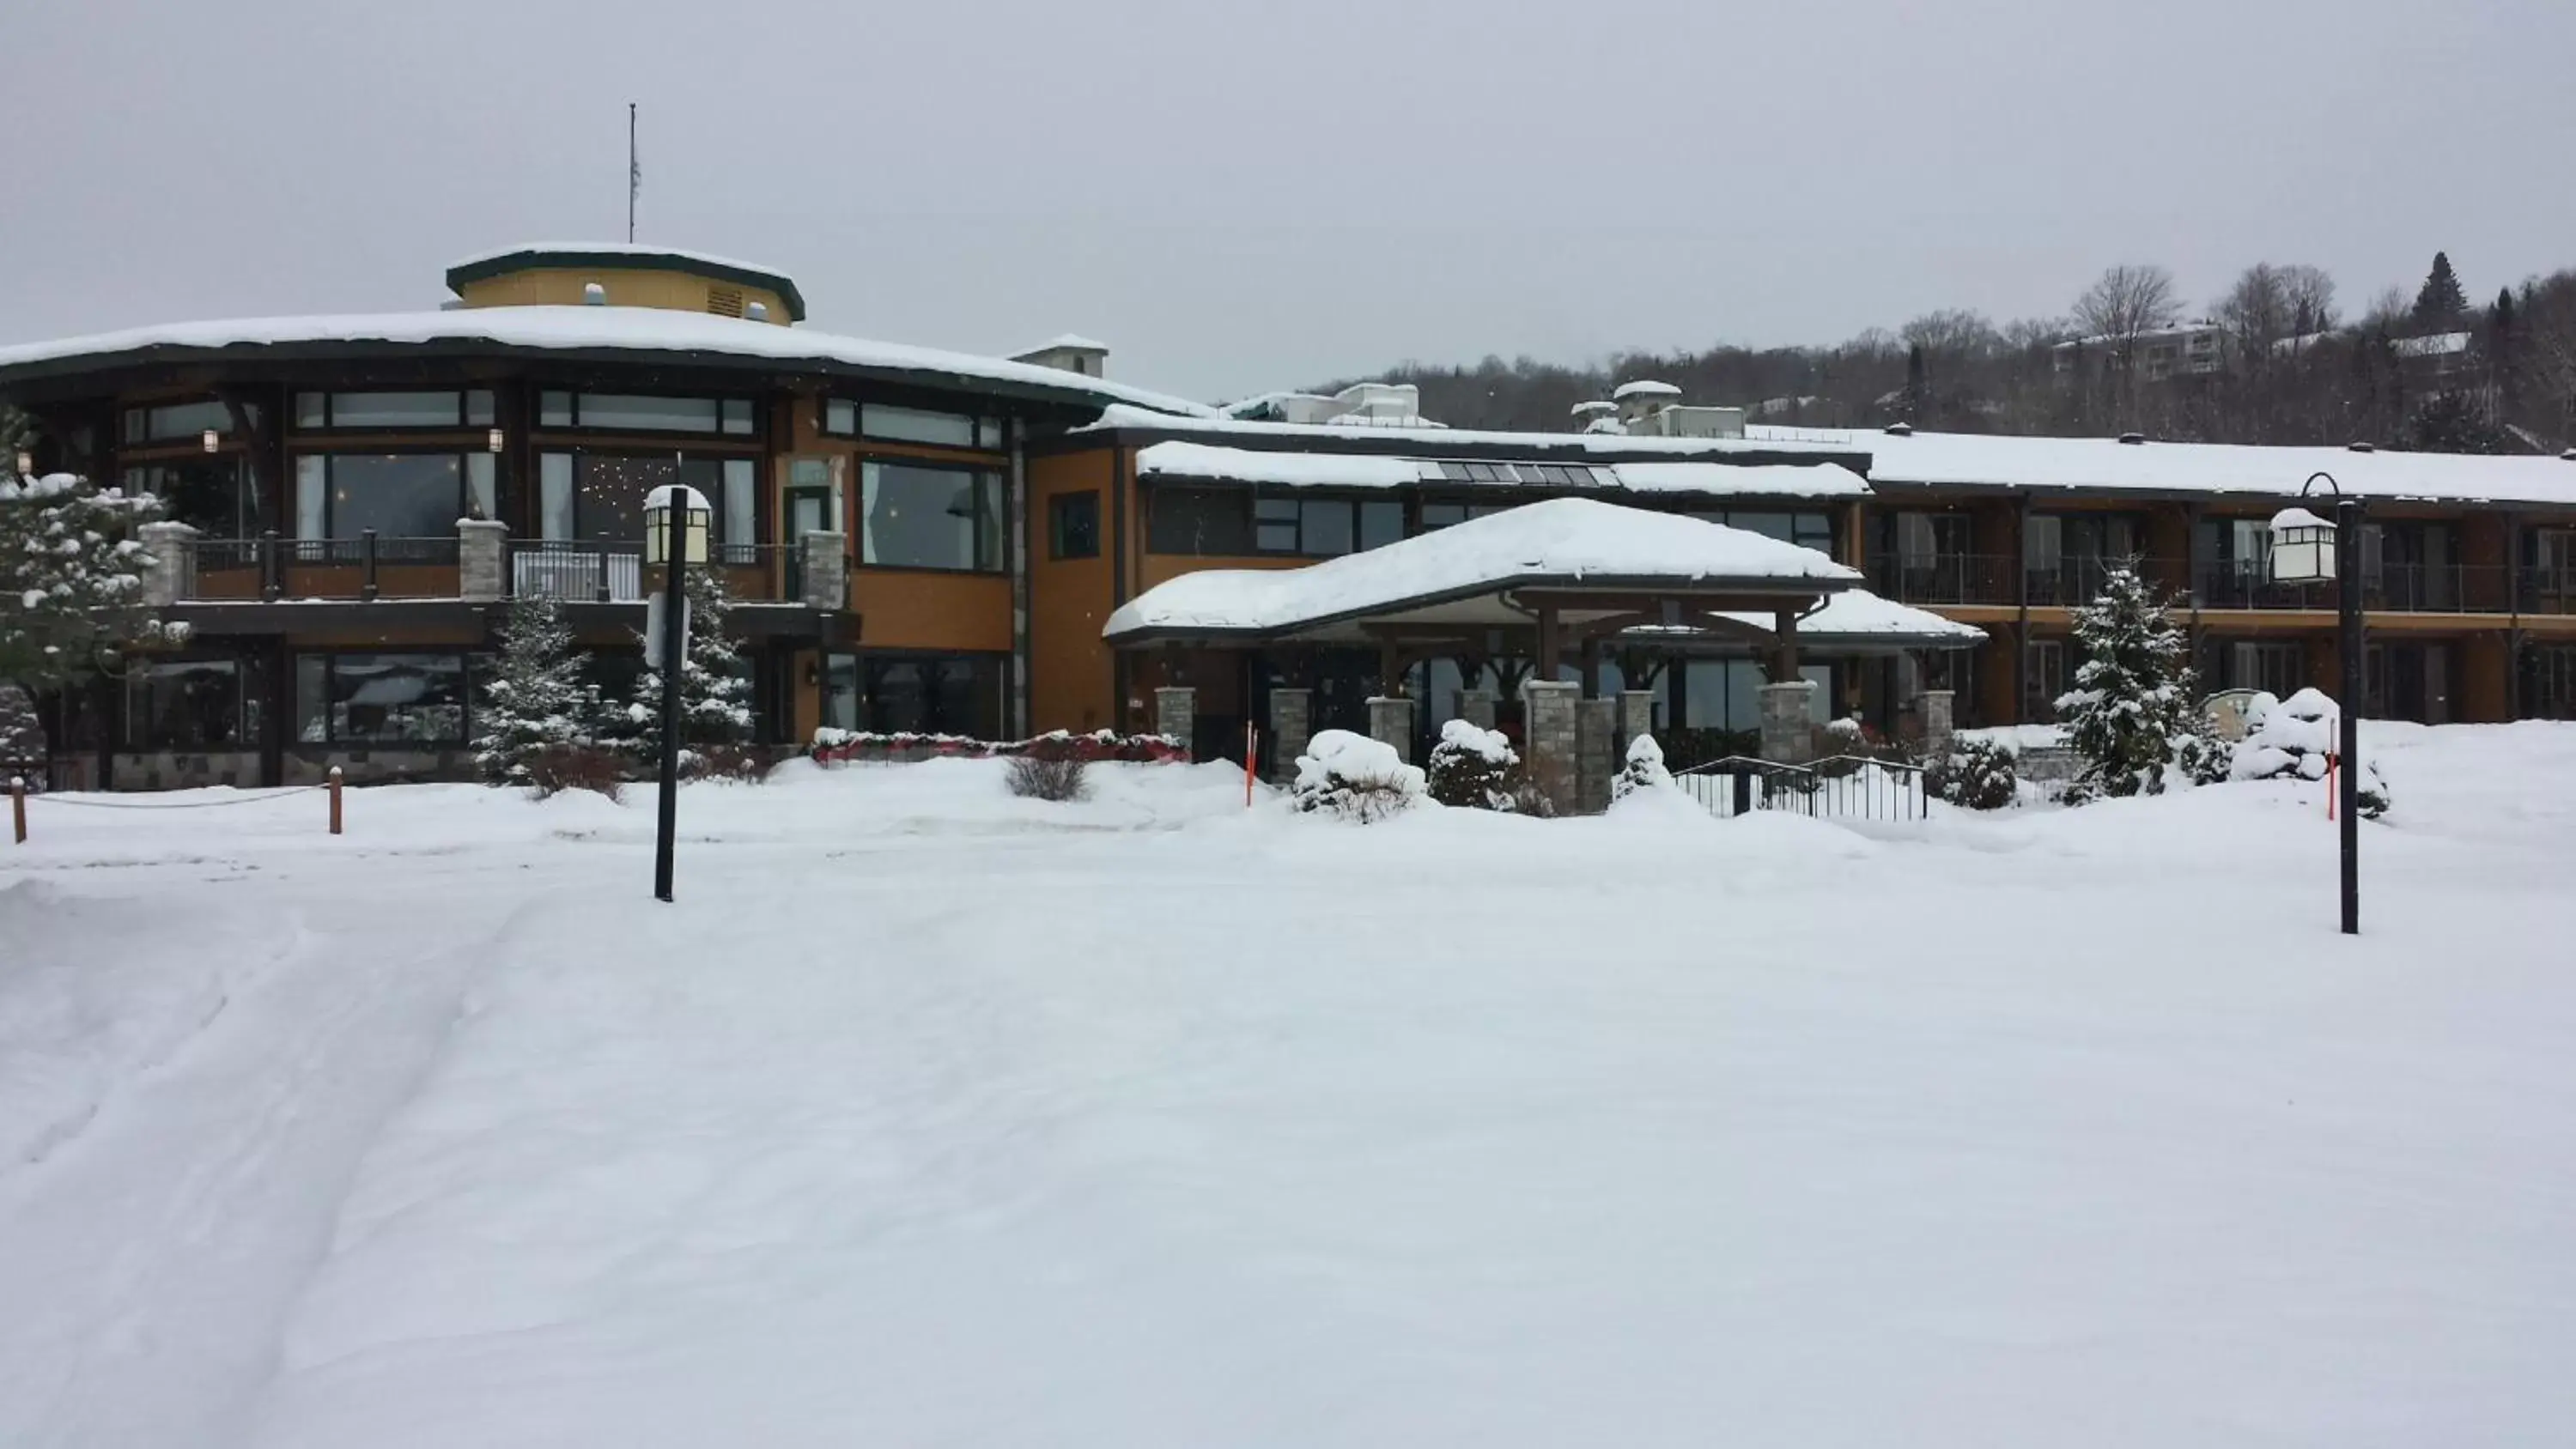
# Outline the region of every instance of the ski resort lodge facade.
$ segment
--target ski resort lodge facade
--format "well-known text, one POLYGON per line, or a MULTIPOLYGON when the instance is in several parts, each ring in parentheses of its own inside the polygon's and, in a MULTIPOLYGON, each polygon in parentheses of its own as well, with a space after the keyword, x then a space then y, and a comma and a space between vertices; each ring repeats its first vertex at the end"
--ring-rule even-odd
POLYGON ((611 692, 639 667, 641 500, 661 483, 691 483, 709 498, 763 741, 798 745, 822 728, 996 736, 1167 725, 1180 697, 1202 754, 1237 754, 1247 720, 1270 730, 1293 698, 1299 729, 1369 728, 1370 699, 1408 698, 1415 737, 1482 702, 1505 713, 1542 653, 1587 695, 1623 697, 1661 733, 1753 734, 1793 683, 1814 720, 1852 715, 1887 733, 2044 719, 2073 674, 2072 617, 2112 561, 2134 557, 2174 598, 2207 687, 2338 693, 2332 598, 2265 583, 2266 519, 2317 470, 2370 501, 2367 710, 2435 722, 2576 716, 2576 459, 1748 428, 1730 410, 1685 407, 1653 384, 1622 389, 1619 430, 1484 434, 1422 424, 1402 388, 1264 398, 1224 411, 1116 384, 1098 344, 1067 337, 1007 360, 818 333, 792 280, 773 269, 658 248, 540 245, 470 259, 446 273, 455 301, 436 312, 179 324, 0 350, 0 397, 36 420, 35 470, 79 472, 163 497, 151 591, 191 640, 94 686, 44 700, 59 787, 298 783, 340 764, 353 779, 464 776, 496 630, 519 594, 558 597, 611 692), (1407 597, 1384 576, 1337 614, 1261 612, 1261 574, 1326 565, 1556 497, 1684 516, 1807 548, 1843 566, 1791 607, 1789 586, 1543 577, 1479 579, 1474 597, 1407 597), (1158 588, 1213 569, 1178 610, 1158 588))

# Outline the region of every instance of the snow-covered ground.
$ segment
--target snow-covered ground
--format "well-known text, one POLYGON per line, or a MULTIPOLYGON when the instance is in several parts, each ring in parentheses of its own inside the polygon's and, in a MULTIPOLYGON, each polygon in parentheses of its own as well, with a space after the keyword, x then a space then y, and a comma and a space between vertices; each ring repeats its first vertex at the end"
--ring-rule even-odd
POLYGON ((2334 840, 2318 786, 2238 783, 2161 800, 1959 817, 1877 837, 1778 815, 1718 822, 1650 796, 1580 822, 1423 810, 1365 830, 1244 804, 1222 767, 1095 767, 1096 799, 1068 807, 1010 799, 994 761, 787 771, 772 785, 687 790, 676 906, 649 901, 651 792, 534 804, 467 786, 354 791, 337 840, 314 793, 33 804, 34 839, 0 863, 0 1445, 35 1446, 1606 1444, 2375 1445, 2564 1443, 2576 1404, 2576 980, 2565 892, 2576 857, 2576 727, 2372 728, 2399 811, 2366 827, 2364 937, 2335 935, 2334 840))

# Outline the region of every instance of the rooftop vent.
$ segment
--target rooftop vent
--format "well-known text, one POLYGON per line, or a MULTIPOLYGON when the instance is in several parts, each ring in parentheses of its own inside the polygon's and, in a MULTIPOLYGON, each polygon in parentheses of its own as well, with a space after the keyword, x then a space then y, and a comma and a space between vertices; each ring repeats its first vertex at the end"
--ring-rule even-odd
POLYGON ((1915 430, 1910 422, 1900 421, 1889 424, 1883 431, 1889 436, 1902 437, 1910 437, 1915 430))
POLYGON ((2366 454, 2376 452, 2375 444, 2367 441, 2354 441, 2348 445, 2348 451, 2366 454))
POLYGON ((606 304, 606 291, 603 285, 597 282, 587 282, 583 288, 583 298, 585 305, 601 306, 606 304))
POLYGON ((2118 442, 2125 445, 2142 445, 2146 440, 2145 436, 2139 432, 2132 431, 2119 434, 2118 442))
POLYGON ((738 287, 710 286, 707 293, 706 310, 712 314, 740 319, 744 313, 744 298, 742 290, 738 287))

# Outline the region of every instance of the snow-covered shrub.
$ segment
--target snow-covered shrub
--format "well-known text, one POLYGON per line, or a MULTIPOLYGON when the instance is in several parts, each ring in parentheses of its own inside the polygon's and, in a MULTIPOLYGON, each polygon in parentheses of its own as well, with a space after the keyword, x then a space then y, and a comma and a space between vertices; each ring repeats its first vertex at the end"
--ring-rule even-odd
POLYGON ((1956 806, 1980 811, 2009 807, 2016 802, 2018 787, 2016 761, 2011 749, 1994 740, 1970 736, 1953 736, 1946 750, 1930 757, 1925 764, 1924 786, 1937 798, 1956 806))
POLYGON ((2191 732, 2186 713, 2193 686, 2183 631, 2171 625, 2163 603, 2130 567, 2111 568, 2097 599, 2077 612, 2075 634, 2085 660, 2076 673, 2076 686, 2055 701, 2069 746, 2086 761, 2063 797, 2071 805, 2098 798, 2161 793, 2174 760, 2177 736, 2191 732))
POLYGON ((1443 723, 1440 740, 1430 753, 1426 785, 1431 798, 1446 806, 1504 811, 1515 811, 1522 780, 1519 757, 1501 732, 1482 728, 1461 718, 1443 723))
POLYGON ((2173 766, 2194 785, 2211 785, 2225 782, 2232 777, 2234 748, 2214 733, 2204 731, 2180 736, 2176 739, 2173 766))
POLYGON ((1625 753, 1622 769, 1614 776, 1612 783, 1612 799, 1614 803, 1640 790, 1669 789, 1674 785, 1673 777, 1666 767, 1661 747, 1651 735, 1641 734, 1631 741, 1625 753))
POLYGON ((1069 756, 1051 757, 1020 755, 1009 758, 1007 777, 1011 793, 1015 796, 1053 802, 1079 801, 1087 795, 1086 764, 1081 758, 1069 756))
POLYGON ((1392 745, 1343 730, 1325 730, 1314 735, 1297 761, 1297 773, 1291 799, 1299 811, 1328 813, 1345 820, 1368 823, 1402 813, 1427 797, 1424 771, 1404 763, 1392 745))
MULTIPOLYGON (((2339 708, 2334 700, 2314 688, 2300 690, 2285 701, 2261 693, 2247 706, 2248 735, 2234 748, 2231 777, 2238 780, 2295 779, 2320 782, 2328 776, 2328 763, 2338 748, 2339 708)), ((2390 809, 2392 801, 2386 785, 2376 766, 2364 760, 2358 786, 2359 812, 2363 818, 2378 818, 2390 809)))
POLYGON ((48 742, 35 702, 27 690, 14 683, 0 682, 0 767, 40 765, 48 758, 48 742))

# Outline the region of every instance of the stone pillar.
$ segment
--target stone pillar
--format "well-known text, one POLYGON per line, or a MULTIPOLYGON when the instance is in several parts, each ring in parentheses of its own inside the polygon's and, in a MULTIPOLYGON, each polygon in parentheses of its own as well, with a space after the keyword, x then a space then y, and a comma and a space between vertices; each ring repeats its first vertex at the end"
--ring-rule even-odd
POLYGON ((799 602, 812 609, 836 611, 848 608, 847 560, 844 535, 838 532, 808 531, 800 537, 801 588, 799 602))
POLYGON ((194 594, 194 543, 198 531, 185 523, 157 522, 141 525, 137 539, 153 561, 143 574, 145 603, 157 606, 174 604, 194 594))
POLYGON ((1401 758, 1409 762, 1413 745, 1413 721, 1414 703, 1409 697, 1371 697, 1367 702, 1370 737, 1393 747, 1401 758))
POLYGON ((1270 692, 1270 712, 1269 769, 1274 780, 1289 781, 1295 778, 1296 760, 1308 744, 1311 718, 1311 691, 1303 688, 1275 687, 1270 692))
POLYGON ((1490 730, 1495 727, 1498 704, 1497 696, 1491 691, 1469 690, 1462 691, 1459 697, 1460 718, 1483 729, 1490 730))
POLYGON ((1522 751, 1528 778, 1559 814, 1573 813, 1577 806, 1577 748, 1575 711, 1580 685, 1567 681, 1533 679, 1522 684, 1525 738, 1522 751))
POLYGON ((1773 763, 1803 764, 1812 758, 1812 727, 1809 713, 1810 701, 1816 686, 1811 680, 1764 684, 1759 691, 1760 758, 1773 763))
POLYGON ((492 601, 507 597, 507 526, 498 520, 462 519, 457 522, 459 541, 459 598, 472 601, 492 601))
POLYGON ((1954 731, 1953 692, 1948 690, 1926 690, 1917 698, 1923 751, 1927 758, 1946 753, 1954 731))
POLYGON ((1639 737, 1653 734, 1654 691, 1628 690, 1617 695, 1620 711, 1617 748, 1620 759, 1624 762, 1627 746, 1639 737))
POLYGON ((1575 703, 1578 766, 1577 777, 1577 802, 1580 812, 1595 815, 1607 809, 1612 791, 1612 778, 1619 768, 1621 744, 1619 730, 1620 701, 1615 698, 1583 698, 1575 703))
POLYGON ((1177 741, 1187 748, 1194 741, 1195 689, 1188 686, 1162 686, 1154 690, 1155 728, 1158 733, 1177 741))

